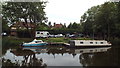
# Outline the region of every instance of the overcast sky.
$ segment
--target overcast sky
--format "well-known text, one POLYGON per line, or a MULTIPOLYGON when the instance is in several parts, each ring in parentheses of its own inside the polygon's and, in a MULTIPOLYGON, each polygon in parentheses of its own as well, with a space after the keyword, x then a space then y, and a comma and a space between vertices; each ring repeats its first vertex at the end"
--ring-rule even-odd
POLYGON ((51 21, 52 23, 56 22, 57 23, 66 23, 67 26, 70 22, 75 22, 79 23, 80 22, 80 18, 85 12, 86 11, 93 6, 99 5, 104 3, 105 2, 110 0, 47 0, 48 2, 46 7, 45 10, 46 13, 48 18, 48 21, 51 21))

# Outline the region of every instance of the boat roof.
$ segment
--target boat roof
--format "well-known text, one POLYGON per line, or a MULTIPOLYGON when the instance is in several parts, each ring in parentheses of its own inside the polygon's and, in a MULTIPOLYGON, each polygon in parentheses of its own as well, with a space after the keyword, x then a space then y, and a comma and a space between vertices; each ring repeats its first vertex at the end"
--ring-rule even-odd
POLYGON ((72 41, 107 41, 105 40, 69 40, 72 41))
POLYGON ((39 40, 35 39, 32 41, 41 41, 43 40, 39 40))

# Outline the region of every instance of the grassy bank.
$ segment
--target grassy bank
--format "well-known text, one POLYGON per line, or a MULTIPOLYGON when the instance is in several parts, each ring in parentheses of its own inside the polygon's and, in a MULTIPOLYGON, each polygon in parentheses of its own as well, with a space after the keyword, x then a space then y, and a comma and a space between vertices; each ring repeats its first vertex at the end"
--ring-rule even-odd
MULTIPOLYGON (((2 44, 3 48, 5 45, 5 47, 8 46, 9 47, 18 45, 24 42, 29 42, 33 40, 32 38, 24 38, 10 37, 3 37, 2 40, 2 44)), ((92 38, 67 38, 62 37, 58 38, 39 38, 37 39, 42 40, 46 42, 61 42, 66 43, 70 41, 68 40, 89 40, 92 38)), ((116 38, 114 40, 110 40, 112 44, 120 44, 120 39, 116 38)))
POLYGON ((5 54, 7 49, 12 48, 18 48, 19 47, 19 43, 20 44, 23 42, 28 42, 32 40, 33 39, 27 38, 22 38, 10 37, 2 37, 2 54, 5 54))
MULTIPOLYGON (((6 46, 4 47, 8 46, 9 46, 9 47, 18 45, 24 42, 29 42, 33 40, 34 39, 28 38, 24 38, 10 37, 3 37, 2 39, 2 43, 3 47, 6 46)), ((91 38, 66 38, 60 37, 62 38, 39 38, 37 39, 42 40, 46 42, 61 42, 66 43, 70 40, 89 40, 91 38)))
POLYGON ((120 44, 120 38, 113 38, 115 39, 110 39, 111 43, 114 45, 119 46, 120 44))
POLYGON ((58 38, 45 38, 39 39, 44 41, 47 42, 61 42, 66 43, 70 41, 68 40, 90 40, 90 38, 67 38, 62 37, 58 38))
MULTIPOLYGON (((3 54, 6 53, 5 51, 10 48, 18 48, 20 44, 22 44, 24 42, 29 42, 33 40, 34 39, 28 38, 23 38, 9 37, 3 37, 2 40, 2 47, 3 53, 2 51, 3 54)), ((60 37, 62 38, 39 38, 37 39, 42 40, 46 42, 59 42, 66 43, 70 41, 68 40, 90 40, 90 38, 66 38, 60 37)), ((113 45, 119 45, 120 43, 120 39, 118 38, 113 39, 115 40, 110 40, 113 45)))
POLYGON ((2 45, 5 46, 9 45, 10 46, 18 45, 22 43, 23 42, 27 42, 33 40, 29 38, 22 38, 10 37, 3 37, 2 40, 2 45))

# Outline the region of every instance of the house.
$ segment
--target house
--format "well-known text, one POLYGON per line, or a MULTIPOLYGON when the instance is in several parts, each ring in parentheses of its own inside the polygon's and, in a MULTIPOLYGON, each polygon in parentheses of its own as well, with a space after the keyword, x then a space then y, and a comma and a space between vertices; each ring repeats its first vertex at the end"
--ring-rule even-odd
POLYGON ((61 24, 54 24, 53 28, 62 28, 64 26, 61 24))
POLYGON ((24 22, 18 22, 14 23, 14 24, 10 26, 10 32, 11 30, 10 35, 13 36, 17 36, 17 32, 18 28, 20 30, 26 30, 27 28, 30 29, 34 29, 35 27, 35 25, 30 23, 27 23, 27 24, 24 22))

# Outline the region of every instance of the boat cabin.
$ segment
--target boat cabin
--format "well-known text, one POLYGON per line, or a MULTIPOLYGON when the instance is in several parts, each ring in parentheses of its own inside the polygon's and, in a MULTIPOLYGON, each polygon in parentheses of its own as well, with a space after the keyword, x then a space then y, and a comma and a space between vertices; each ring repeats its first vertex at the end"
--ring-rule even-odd
POLYGON ((44 41, 40 40, 37 40, 35 39, 31 42, 38 43, 42 43, 44 41))
POLYGON ((70 46, 74 47, 75 46, 107 46, 111 45, 111 44, 104 40, 71 40, 69 41, 70 45, 70 46))

